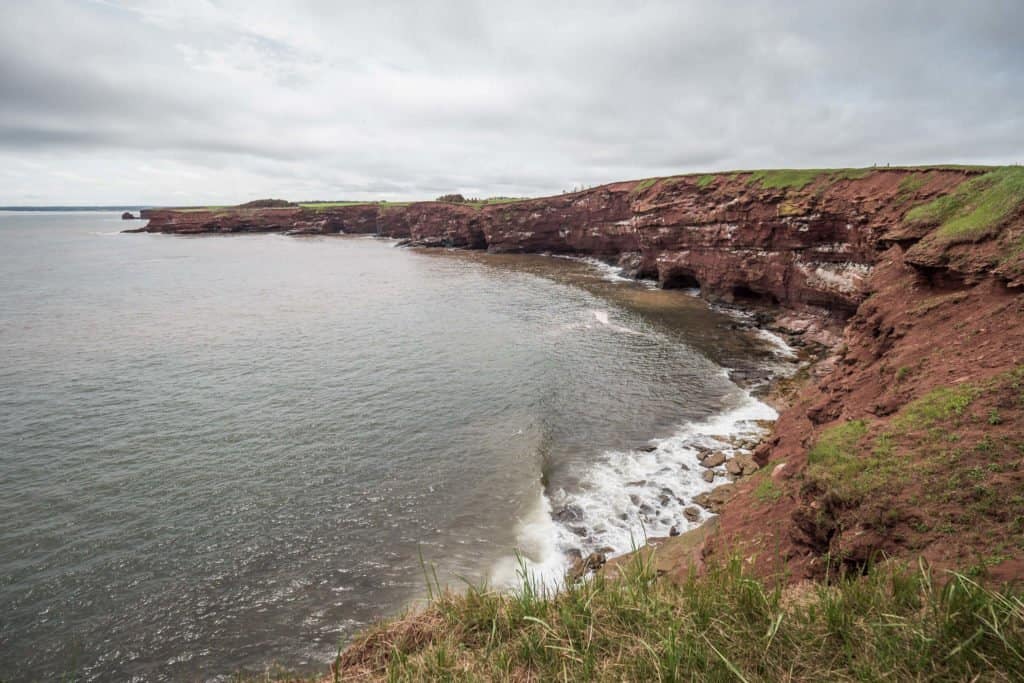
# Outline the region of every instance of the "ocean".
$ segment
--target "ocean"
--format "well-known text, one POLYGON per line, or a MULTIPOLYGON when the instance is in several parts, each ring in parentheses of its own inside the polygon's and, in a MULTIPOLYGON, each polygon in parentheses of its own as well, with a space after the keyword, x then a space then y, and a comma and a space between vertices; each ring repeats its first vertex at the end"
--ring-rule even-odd
POLYGON ((365 237, 298 238, 273 235, 187 237, 120 233, 128 224, 113 212, 0 213, 0 679, 11 682, 75 676, 77 680, 216 680, 277 664, 301 672, 322 671, 341 643, 375 619, 397 613, 426 595, 425 565, 444 583, 514 586, 523 568, 554 584, 576 556, 600 549, 619 554, 645 538, 695 526, 682 514, 694 495, 710 489, 696 460, 699 448, 733 448, 776 414, 733 379, 786 365, 778 344, 686 291, 664 291, 621 278, 609 266, 565 258, 397 248, 391 241, 365 237))

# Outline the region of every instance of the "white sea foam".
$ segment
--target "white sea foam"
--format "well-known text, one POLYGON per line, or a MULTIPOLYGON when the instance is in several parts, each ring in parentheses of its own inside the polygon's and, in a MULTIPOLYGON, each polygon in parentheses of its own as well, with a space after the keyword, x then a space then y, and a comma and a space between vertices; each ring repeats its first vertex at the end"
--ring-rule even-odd
POLYGON ((768 346, 776 362, 769 362, 768 366, 773 376, 784 377, 791 377, 802 365, 797 362, 799 358, 796 350, 787 343, 783 337, 764 328, 755 326, 755 312, 735 306, 718 304, 710 304, 711 309, 740 321, 753 327, 754 335, 768 346))
POLYGON ((569 560, 558 544, 559 534, 558 524, 553 520, 551 504, 538 483, 537 497, 534 505, 519 522, 517 533, 517 555, 503 557, 492 568, 490 580, 492 585, 501 588, 515 588, 521 584, 523 570, 527 572, 545 585, 554 589, 558 587, 569 567, 569 560))
POLYGON ((647 537, 667 536, 673 527, 682 532, 700 525, 710 514, 701 508, 699 519, 689 522, 682 511, 693 504, 693 498, 727 481, 723 465, 715 469, 718 474, 712 484, 703 480, 704 467, 699 464, 699 454, 709 451, 721 451, 730 458, 749 449, 766 431, 756 421, 777 419, 776 410, 743 392, 735 408, 706 420, 685 425, 673 436, 651 442, 650 449, 605 452, 579 476, 579 485, 572 491, 559 489, 547 495, 539 493, 536 508, 519 524, 518 539, 523 567, 518 566, 516 558, 505 558, 493 569, 492 580, 495 586, 514 587, 523 568, 538 581, 549 587, 558 587, 575 554, 583 557, 600 550, 612 558, 644 544, 647 537))
POLYGON ((591 257, 584 257, 556 254, 555 257, 584 263, 592 267, 599 272, 604 280, 611 282, 616 282, 636 284, 652 289, 658 288, 657 282, 650 280, 643 280, 630 277, 624 275, 624 269, 618 266, 607 263, 599 259, 591 257))
MULTIPOLYGON (((651 442, 651 447, 642 450, 605 452, 581 474, 575 490, 538 491, 536 504, 519 524, 517 535, 519 556, 502 558, 492 570, 492 585, 509 588, 520 585, 523 571, 548 588, 559 587, 575 556, 585 557, 592 552, 602 551, 611 558, 643 545, 648 537, 668 536, 673 526, 679 533, 697 527, 711 515, 698 505, 699 517, 691 522, 684 516, 684 509, 693 505, 693 498, 727 481, 724 465, 714 468, 717 476, 710 484, 701 477, 706 468, 700 465, 699 456, 708 451, 721 451, 729 458, 745 452, 764 435, 765 429, 757 422, 777 420, 777 411, 740 389, 736 407, 702 421, 686 424, 673 436, 651 442)), ((780 362, 773 364, 772 373, 785 376, 795 371, 796 353, 779 335, 757 328, 756 335, 770 346, 773 354, 780 362)), ((623 277, 622 269, 589 257, 555 256, 584 262, 599 270, 607 281, 637 283, 655 287, 656 283, 623 277)), ((641 334, 612 322, 607 311, 593 310, 594 319, 600 324, 624 333, 641 334)), ((714 307, 743 321, 752 321, 753 313, 732 307, 714 307)), ((700 289, 686 290, 687 295, 700 296, 700 289)), ((727 378, 729 370, 722 367, 722 372, 727 378)))
POLYGON ((627 327, 613 323, 610 321, 608 312, 603 310, 593 310, 592 312, 597 322, 615 331, 629 334, 640 335, 642 333, 627 327))
POLYGON ((780 336, 770 331, 763 328, 758 328, 756 334, 761 339, 767 342, 771 348, 774 355, 787 360, 793 360, 797 359, 797 354, 793 348, 787 344, 785 340, 780 336))

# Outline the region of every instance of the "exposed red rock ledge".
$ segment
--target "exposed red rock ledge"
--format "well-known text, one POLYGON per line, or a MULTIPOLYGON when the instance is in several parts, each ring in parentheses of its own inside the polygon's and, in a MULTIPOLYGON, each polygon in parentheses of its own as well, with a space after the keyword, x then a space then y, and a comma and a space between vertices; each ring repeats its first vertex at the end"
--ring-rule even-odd
POLYGON ((674 177, 657 180, 614 183, 571 194, 483 206, 423 201, 406 205, 364 204, 341 206, 189 210, 155 209, 141 213, 150 222, 141 231, 187 234, 253 232, 281 232, 297 234, 371 234, 406 239, 417 245, 459 247, 504 252, 545 252, 585 255, 624 262, 636 276, 656 277, 664 287, 700 286, 707 296, 726 299, 751 298, 780 303, 788 307, 822 307, 844 315, 854 312, 864 296, 864 280, 885 245, 885 235, 912 205, 948 192, 977 171, 967 170, 876 170, 855 179, 835 179, 826 174, 800 188, 767 188, 749 173, 674 177), (908 176, 917 179, 913 193, 905 191, 908 176))
POLYGON ((793 313, 775 321, 784 331, 833 343, 830 355, 808 369, 806 381, 789 395, 771 437, 754 453, 762 469, 717 494, 724 500, 717 530, 702 542, 702 558, 740 551, 763 574, 781 572, 792 581, 840 568, 856 569, 873 556, 924 557, 939 567, 975 566, 1001 580, 1024 577, 1024 324, 1024 205, 1018 201, 998 225, 967 240, 939 240, 936 222, 905 220, 910 209, 951 193, 984 172, 978 169, 922 168, 822 172, 805 181, 748 173, 685 176, 610 184, 571 194, 483 206, 436 202, 244 209, 143 211, 149 225, 138 231, 181 233, 285 232, 295 234, 359 233, 406 239, 412 245, 585 255, 616 262, 638 277, 653 277, 664 287, 700 287, 705 298, 777 304, 793 313), (822 445, 836 442, 844 458, 822 465, 822 445), (953 410, 922 412, 937 396, 953 410))

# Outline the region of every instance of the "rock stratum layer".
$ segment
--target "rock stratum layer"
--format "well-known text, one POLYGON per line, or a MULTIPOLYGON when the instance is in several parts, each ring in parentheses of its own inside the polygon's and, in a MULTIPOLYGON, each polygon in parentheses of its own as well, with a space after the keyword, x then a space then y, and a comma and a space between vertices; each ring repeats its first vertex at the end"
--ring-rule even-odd
POLYGON ((937 168, 754 172, 683 176, 612 184, 554 197, 483 205, 444 203, 318 205, 200 210, 148 210, 145 231, 186 234, 256 232, 311 234, 358 233, 405 239, 412 245, 592 256, 618 264, 634 276, 656 278, 663 287, 699 287, 706 298, 770 303, 829 322, 842 336, 817 335, 805 316, 780 315, 775 327, 794 336, 830 340, 830 350, 806 371, 806 381, 794 385, 772 436, 755 452, 760 471, 718 491, 725 501, 717 531, 701 544, 704 558, 740 553, 763 574, 781 572, 790 580, 821 576, 837 567, 858 570, 877 557, 924 557, 939 567, 966 568, 1002 579, 1024 578, 1024 267, 1024 168, 937 168))

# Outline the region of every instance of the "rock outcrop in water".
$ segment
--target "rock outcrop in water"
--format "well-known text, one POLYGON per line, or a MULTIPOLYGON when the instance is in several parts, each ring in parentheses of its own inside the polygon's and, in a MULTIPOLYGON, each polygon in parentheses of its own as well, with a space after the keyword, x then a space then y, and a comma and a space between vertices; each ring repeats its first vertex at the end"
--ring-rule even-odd
MULTIPOLYGON (((593 256, 619 265, 634 276, 656 278, 663 288, 700 288, 705 298, 768 303, 845 325, 840 344, 834 336, 830 356, 808 368, 808 380, 791 391, 772 436, 755 451, 756 461, 738 463, 742 479, 713 491, 703 503, 721 514, 719 528, 703 544, 702 556, 740 554, 765 575, 781 570, 791 580, 820 575, 838 566, 857 571, 876 556, 923 556, 937 566, 962 568, 977 559, 979 571, 1010 580, 1024 577, 1024 545, 999 540, 1024 534, 1024 348, 1024 169, 938 168, 755 172, 683 176, 613 184, 554 197, 489 204, 439 202, 143 211, 150 223, 139 231, 178 233, 281 232, 295 234, 367 233, 402 239, 413 245, 593 256)), ((812 322, 783 315, 775 325, 797 336, 827 338, 812 322)))

